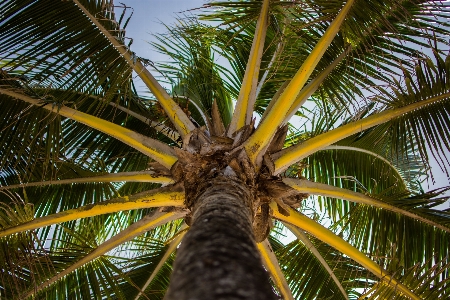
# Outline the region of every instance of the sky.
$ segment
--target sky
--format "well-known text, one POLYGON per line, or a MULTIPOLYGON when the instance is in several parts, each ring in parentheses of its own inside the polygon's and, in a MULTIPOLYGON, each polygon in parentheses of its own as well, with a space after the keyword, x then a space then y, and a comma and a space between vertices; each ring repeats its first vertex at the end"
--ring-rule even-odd
MULTIPOLYGON (((119 2, 123 3, 127 6, 133 8, 133 15, 127 26, 126 31, 127 37, 132 38, 133 42, 131 49, 139 56, 155 61, 165 60, 163 56, 152 49, 148 42, 155 40, 151 34, 165 33, 166 29, 162 23, 169 25, 175 24, 177 16, 182 17, 191 13, 189 10, 201 7, 207 0, 116 0, 115 4, 119 6, 119 2)), ((116 7, 116 13, 119 14, 122 10, 116 7)))
MULTIPOLYGON (((155 40, 152 34, 165 33, 166 29, 162 23, 169 25, 173 25, 177 22, 176 18, 191 14, 190 10, 199 8, 209 0, 116 0, 115 3, 118 7, 122 2, 128 7, 126 16, 130 15, 133 10, 133 14, 126 28, 126 36, 133 39, 131 50, 135 52, 138 56, 143 57, 155 62, 167 60, 164 56, 156 52, 148 42, 155 40)), ((438 165, 434 162, 432 166, 436 183, 434 186, 431 181, 424 183, 423 188, 427 190, 449 185, 449 178, 443 173, 439 169, 438 165)), ((135 80, 136 86, 139 93, 145 93, 147 89, 142 82, 135 80)), ((121 9, 117 7, 116 10, 117 18, 120 18, 121 9)), ((448 202, 439 208, 450 208, 450 203, 448 202)), ((157 77, 158 74, 152 73, 157 77)))

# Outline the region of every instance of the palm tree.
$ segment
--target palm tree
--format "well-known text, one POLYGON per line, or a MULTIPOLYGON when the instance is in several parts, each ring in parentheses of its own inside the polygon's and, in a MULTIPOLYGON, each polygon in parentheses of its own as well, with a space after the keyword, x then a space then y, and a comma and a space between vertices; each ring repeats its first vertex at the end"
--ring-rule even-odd
POLYGON ((449 274, 450 214, 435 207, 446 202, 445 188, 424 192, 421 184, 425 175, 433 176, 429 162, 436 160, 447 177, 449 164, 450 57, 445 50, 448 46, 450 4, 446 1, 351 0, 343 1, 276 1, 272 0, 212 2, 203 7, 201 19, 189 17, 159 36, 155 48, 171 58, 171 62, 156 64, 133 53, 124 31, 129 19, 126 6, 117 18, 112 0, 5 0, 0 3, 0 99, 1 103, 0 186, 0 299, 162 299, 325 299, 448 299, 450 295, 449 274), (152 92, 152 97, 139 96, 133 85, 133 70, 152 92), (148 65, 159 71, 171 90, 167 92, 147 69, 148 65), (296 239, 287 242, 285 232, 296 239))

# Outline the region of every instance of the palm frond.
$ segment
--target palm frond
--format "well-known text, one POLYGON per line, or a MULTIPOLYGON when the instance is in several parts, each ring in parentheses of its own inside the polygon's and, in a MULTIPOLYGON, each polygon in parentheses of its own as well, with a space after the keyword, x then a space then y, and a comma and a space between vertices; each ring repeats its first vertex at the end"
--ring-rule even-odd
POLYGON ((160 64, 156 64, 157 68, 166 75, 165 77, 173 87, 172 92, 175 99, 179 96, 186 96, 190 100, 179 103, 190 112, 193 119, 198 123, 202 125, 206 125, 196 109, 192 107, 191 101, 209 117, 211 117, 213 102, 217 102, 222 119, 225 125, 228 125, 231 120, 232 110, 232 104, 229 92, 230 88, 228 83, 222 77, 229 78, 231 73, 215 61, 218 59, 215 49, 211 46, 216 42, 218 34, 211 28, 204 27, 193 21, 188 20, 181 22, 181 26, 174 28, 168 28, 168 33, 156 36, 158 42, 153 44, 157 51, 169 56, 173 61, 169 63, 160 64))
POLYGON ((304 230, 315 236, 356 261, 379 278, 390 285, 397 287, 399 292, 413 299, 421 299, 416 295, 407 287, 398 282, 396 279, 389 275, 387 273, 382 267, 373 261, 351 244, 345 241, 345 240, 328 229, 315 221, 310 219, 304 215, 290 208, 288 216, 282 214, 276 210, 276 203, 272 203, 271 205, 273 209, 273 216, 279 220, 287 222, 304 230))
MULTIPOLYGON (((425 161, 428 161, 428 156, 423 149, 428 143, 432 149, 432 154, 437 157, 445 164, 442 154, 443 149, 448 149, 449 144, 444 133, 448 129, 447 106, 450 95, 447 79, 439 74, 446 74, 445 70, 441 67, 433 65, 428 59, 427 76, 422 72, 420 67, 416 68, 415 78, 427 87, 420 91, 409 89, 412 93, 403 93, 395 87, 392 88, 394 95, 390 95, 386 90, 383 95, 376 98, 385 104, 382 112, 376 111, 368 117, 359 119, 359 116, 339 127, 310 139, 302 143, 283 150, 273 155, 274 166, 271 167, 276 174, 285 169, 291 164, 345 138, 358 134, 378 125, 378 127, 387 131, 383 133, 375 130, 377 136, 387 136, 394 135, 397 146, 404 150, 406 146, 414 147, 417 143, 419 152, 425 161), (389 121, 391 125, 387 128, 383 125, 389 121)), ((410 153, 412 149, 408 149, 400 153, 410 153)), ((412 82, 409 78, 407 82, 412 82)))
POLYGON ((347 237, 350 242, 377 261, 381 266, 385 265, 388 258, 398 260, 398 265, 407 269, 412 267, 418 263, 422 264, 427 260, 429 268, 440 260, 447 259, 448 253, 448 234, 436 228, 390 212, 373 208, 360 206, 356 206, 334 226, 341 231, 343 235, 347 237), (429 259, 435 259, 434 264, 429 259))
POLYGON ((34 294, 37 294, 47 287, 52 285, 61 278, 62 278, 86 264, 96 259, 107 252, 126 242, 127 242, 149 230, 179 218, 183 216, 183 213, 177 212, 161 212, 155 211, 154 213, 145 217, 138 221, 100 245, 78 260, 74 263, 67 267, 62 271, 48 279, 38 286, 32 291, 28 292, 23 297, 27 298, 34 294))

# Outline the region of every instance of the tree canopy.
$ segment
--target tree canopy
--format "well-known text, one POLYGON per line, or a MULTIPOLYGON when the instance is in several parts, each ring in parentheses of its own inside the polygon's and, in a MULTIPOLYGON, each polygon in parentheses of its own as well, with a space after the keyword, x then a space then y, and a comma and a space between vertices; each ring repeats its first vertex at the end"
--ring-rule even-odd
POLYGON ((391 0, 211 1, 167 28, 167 32, 155 35, 154 49, 170 57, 168 62, 154 62, 136 55, 125 31, 130 16, 126 7, 109 0, 5 0, 0 3, 0 298, 13 299, 162 299, 168 287, 177 248, 189 230, 196 185, 206 171, 220 170, 250 186, 255 194, 253 229, 265 269, 270 273, 275 294, 286 299, 446 299, 450 297, 449 273, 450 221, 449 209, 435 208, 448 200, 445 187, 428 191, 426 182, 438 171, 449 177, 450 125, 450 1, 391 0), (139 75, 152 96, 138 94, 132 80, 139 75), (436 162, 441 170, 433 170, 430 163, 436 162))

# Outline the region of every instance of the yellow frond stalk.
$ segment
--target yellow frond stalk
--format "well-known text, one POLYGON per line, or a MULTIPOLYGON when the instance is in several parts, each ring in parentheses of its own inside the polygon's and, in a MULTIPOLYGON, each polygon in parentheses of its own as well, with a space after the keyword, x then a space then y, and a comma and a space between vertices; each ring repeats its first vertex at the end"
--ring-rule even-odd
POLYGON ((319 87, 327 77, 336 67, 347 55, 350 49, 350 47, 340 55, 326 68, 315 78, 311 82, 304 86, 300 92, 297 96, 294 102, 289 110, 283 123, 281 124, 285 125, 303 105, 308 99, 319 87))
POLYGON ((164 135, 170 139, 175 142, 180 146, 182 146, 182 140, 178 132, 167 126, 159 122, 154 121, 135 112, 129 109, 117 104, 113 102, 108 103, 127 114, 132 116, 137 119, 153 128, 159 133, 163 134, 164 135))
POLYGON ((186 214, 182 212, 155 212, 152 214, 146 216, 140 220, 102 244, 85 256, 70 266, 37 287, 23 297, 25 299, 41 291, 45 288, 56 282, 60 279, 74 271, 87 263, 91 262, 113 249, 126 242, 130 241, 136 237, 158 226, 164 225, 169 222, 183 217, 186 214))
POLYGON ((450 97, 450 93, 445 93, 445 94, 434 97, 407 105, 401 108, 391 109, 345 125, 321 134, 299 144, 290 147, 271 155, 274 165, 274 175, 281 173, 294 163, 334 143, 347 137, 372 127, 378 125, 415 110, 450 97))
POLYGON ((102 175, 89 177, 68 179, 62 180, 51 180, 39 182, 32 182, 12 185, 6 186, 1 186, 0 190, 5 190, 9 189, 29 187, 40 186, 56 185, 67 184, 82 183, 105 182, 142 182, 157 183, 165 185, 169 184, 174 183, 173 179, 168 177, 162 176, 156 176, 147 170, 143 172, 125 172, 109 174, 102 175))
POLYGON ((283 222, 283 226, 284 224, 297 238, 297 239, 301 241, 317 259, 325 269, 333 280, 341 292, 345 299, 348 299, 348 296, 345 290, 342 286, 341 283, 336 276, 326 261, 317 249, 312 243, 304 232, 296 227, 289 224, 283 222))
POLYGON ((290 80, 287 80, 282 84, 278 90, 274 95, 269 103, 262 116, 260 122, 264 122, 263 121, 266 117, 268 113, 272 108, 274 104, 275 103, 277 102, 280 96, 284 90, 288 85, 290 82, 290 80))
POLYGON ((394 212, 414 219, 450 233, 450 228, 422 217, 411 212, 391 205, 382 201, 373 198, 357 192, 321 183, 313 182, 305 180, 290 178, 283 178, 283 182, 300 192, 309 194, 341 199, 353 202, 372 206, 394 212))
POLYGON ((19 225, 4 229, 0 231, 0 237, 6 236, 55 224, 100 215, 122 211, 156 207, 182 207, 184 199, 184 191, 180 190, 174 190, 172 186, 171 188, 163 188, 140 193, 127 197, 123 197, 88 205, 39 218, 33 220, 19 225))
POLYGON ((293 209, 289 209, 289 216, 286 216, 278 212, 277 204, 272 201, 271 206, 273 213, 273 217, 281 221, 289 223, 308 232, 317 238, 333 247, 342 253, 346 255, 360 264, 379 278, 389 285, 397 289, 398 291, 414 300, 420 300, 420 298, 412 292, 409 289, 387 273, 383 268, 374 262, 357 249, 340 237, 336 235, 331 231, 318 223, 293 209))
POLYGON ((127 49, 125 45, 121 44, 110 32, 106 30, 96 18, 77 0, 72 0, 108 39, 110 42, 117 50, 133 69, 147 86, 161 105, 181 136, 184 137, 190 132, 195 129, 195 127, 188 117, 172 98, 169 95, 166 91, 157 81, 138 59, 134 59, 131 54, 127 49))
POLYGON ((260 243, 256 243, 261 256, 263 263, 265 267, 269 272, 271 276, 273 281, 278 288, 284 300, 292 300, 294 299, 287 282, 282 272, 277 259, 267 239, 260 243))
POLYGON ((299 93, 309 78, 314 69, 333 40, 352 5, 355 0, 348 0, 345 5, 323 35, 288 85, 267 115, 258 127, 254 133, 247 141, 244 146, 248 156, 255 165, 258 165, 262 159, 262 154, 268 146, 275 133, 286 117, 288 112, 297 98, 299 93))
POLYGON ((256 100, 256 89, 257 87, 261 61, 268 24, 269 0, 264 0, 260 14, 257 23, 254 37, 249 58, 238 98, 231 122, 227 134, 230 138, 237 131, 244 126, 250 124, 252 116, 254 104, 256 100))
POLYGON ((47 110, 83 124, 109 135, 122 142, 130 146, 160 163, 164 166, 169 169, 177 160, 174 150, 169 146, 163 143, 140 134, 116 124, 65 106, 57 107, 53 107, 49 104, 43 106, 41 101, 30 97, 26 95, 0 88, 0 94, 4 94, 12 97, 40 107, 47 110))

